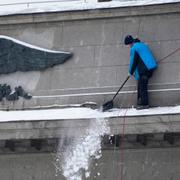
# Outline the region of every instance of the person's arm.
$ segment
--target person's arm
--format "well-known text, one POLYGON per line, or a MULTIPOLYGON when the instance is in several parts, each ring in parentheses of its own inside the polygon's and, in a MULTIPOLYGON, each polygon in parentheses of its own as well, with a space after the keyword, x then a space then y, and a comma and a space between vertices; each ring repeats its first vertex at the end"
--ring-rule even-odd
POLYGON ((138 64, 139 56, 137 52, 135 50, 132 57, 131 56, 132 60, 131 58, 131 63, 129 71, 130 74, 133 75, 135 70, 136 70, 136 68, 138 64))

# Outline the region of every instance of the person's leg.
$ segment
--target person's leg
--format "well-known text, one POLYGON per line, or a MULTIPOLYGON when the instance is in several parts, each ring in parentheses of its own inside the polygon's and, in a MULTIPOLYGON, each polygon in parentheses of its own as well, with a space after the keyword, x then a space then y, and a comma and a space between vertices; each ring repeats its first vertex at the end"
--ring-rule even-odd
POLYGON ((142 106, 147 107, 149 102, 148 101, 148 77, 146 76, 141 76, 139 80, 138 81, 138 97, 137 104, 139 107, 142 106))
POLYGON ((141 79, 141 93, 142 105, 148 105, 149 104, 148 99, 148 77, 146 76, 142 76, 141 79))
POLYGON ((139 80, 138 79, 137 86, 137 105, 141 105, 142 104, 141 101, 141 87, 140 89, 141 85, 141 81, 139 80))

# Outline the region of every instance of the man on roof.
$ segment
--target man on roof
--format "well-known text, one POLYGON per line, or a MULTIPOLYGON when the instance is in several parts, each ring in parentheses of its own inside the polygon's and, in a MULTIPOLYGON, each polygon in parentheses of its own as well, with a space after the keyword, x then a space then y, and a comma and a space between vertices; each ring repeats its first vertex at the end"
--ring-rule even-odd
POLYGON ((134 76, 137 81, 137 109, 144 109, 149 108, 148 91, 148 81, 151 76, 152 76, 153 72, 157 67, 157 63, 155 58, 153 56, 149 48, 146 44, 142 42, 138 39, 134 39, 131 35, 127 35, 124 40, 124 44, 130 47, 130 58, 129 71, 129 75, 134 75, 134 76))

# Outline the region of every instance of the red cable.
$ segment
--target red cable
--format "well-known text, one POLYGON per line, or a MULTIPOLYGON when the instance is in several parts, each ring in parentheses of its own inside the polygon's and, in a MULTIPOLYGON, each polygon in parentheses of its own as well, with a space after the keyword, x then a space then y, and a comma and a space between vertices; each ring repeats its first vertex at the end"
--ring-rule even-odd
POLYGON ((170 56, 174 54, 178 51, 180 50, 180 48, 178 48, 172 52, 158 61, 160 63, 161 62, 170 56))
MULTIPOLYGON (((120 166, 121 168, 120 171, 121 169, 120 174, 121 172, 120 176, 120 180, 123 180, 123 176, 124 164, 124 145, 125 129, 125 120, 128 109, 126 109, 126 110, 123 117, 123 126, 120 142, 120 151, 121 149, 120 159, 121 164, 120 166)), ((170 56, 174 54, 180 50, 180 48, 178 48, 172 52, 158 61, 158 63, 159 63, 165 60, 166 59, 170 56)))
POLYGON ((124 144, 125 130, 125 119, 128 109, 126 109, 126 110, 123 117, 123 124, 121 137, 120 142, 120 151, 121 149, 120 153, 121 151, 120 155, 120 159, 121 165, 120 164, 121 169, 120 174, 121 172, 120 176, 120 180, 123 180, 123 176, 124 164, 124 144))

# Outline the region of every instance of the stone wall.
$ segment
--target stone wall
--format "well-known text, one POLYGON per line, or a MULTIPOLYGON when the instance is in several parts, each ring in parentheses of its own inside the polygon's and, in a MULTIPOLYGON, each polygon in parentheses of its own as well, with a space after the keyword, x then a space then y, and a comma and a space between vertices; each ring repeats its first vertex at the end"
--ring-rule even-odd
MULTIPOLYGON (((67 104, 82 103, 86 101, 93 101, 100 104, 112 98, 112 96, 127 76, 127 72, 129 61, 129 49, 123 45, 123 39, 128 33, 138 37, 149 45, 158 61, 166 56, 180 46, 180 35, 179 31, 180 27, 180 3, 169 4, 153 6, 147 6, 124 8, 120 8, 101 10, 67 12, 42 14, 18 15, 0 17, 0 34, 9 36, 37 46, 54 50, 64 50, 74 53, 74 57, 66 63, 46 70, 41 72, 33 72, 23 73, 19 72, 8 75, 0 75, 0 83, 7 83, 12 86, 21 85, 35 97, 31 101, 21 100, 14 103, 5 102, 6 100, 1 103, 1 108, 22 108, 38 106, 44 106, 56 104, 67 104)), ((179 87, 180 79, 179 70, 180 66, 179 61, 179 51, 160 63, 158 68, 150 82, 150 104, 161 106, 179 104, 179 87)), ((136 82, 132 77, 127 83, 121 93, 118 97, 116 103, 119 106, 133 106, 136 102, 136 94, 134 91, 136 88, 136 82)))
MULTIPOLYGON (((123 163, 124 167, 122 170, 120 159, 121 159, 121 151, 116 149, 112 150, 104 150, 102 158, 96 161, 92 160, 91 166, 91 174, 89 179, 105 180, 116 179, 120 179, 121 175, 120 175, 123 169, 123 175, 122 178, 128 180, 145 180, 167 180, 171 179, 175 180, 179 180, 179 176, 180 174, 179 170, 180 154, 180 149, 178 148, 172 149, 167 148, 163 149, 143 149, 135 150, 133 149, 124 151, 123 163)), ((53 164, 54 156, 53 154, 45 153, 35 154, 16 154, 0 155, 0 171, 1 179, 6 180, 25 180, 23 179, 32 180, 32 179, 39 180, 66 180, 62 175, 55 176, 56 172, 53 164)))
MULTIPOLYGON (((12 86, 22 85, 28 91, 32 93, 34 99, 28 100, 21 100, 14 102, 1 101, 0 107, 10 109, 46 106, 71 104, 76 103, 82 103, 86 101, 94 101, 101 105, 105 100, 109 100, 127 76, 129 49, 123 45, 123 39, 126 34, 131 34, 138 37, 143 41, 149 44, 156 58, 160 60, 176 49, 180 47, 180 36, 179 32, 180 26, 180 3, 162 5, 99 10, 36 14, 9 16, 0 17, 0 34, 10 36, 23 41, 48 49, 69 51, 74 53, 73 58, 65 64, 54 67, 41 72, 32 72, 24 73, 18 72, 13 74, 0 76, 0 83, 6 83, 12 86)), ((91 175, 89 179, 106 180, 111 180, 119 179, 123 169, 123 179, 130 180, 142 180, 146 179, 157 180, 179 180, 179 143, 164 142, 169 145, 166 148, 159 140, 157 148, 136 144, 130 147, 127 141, 127 148, 123 150, 118 147, 109 148, 105 147, 102 151, 103 155, 101 159, 96 161, 92 160, 90 167, 91 175)), ((38 150, 34 151, 31 141, 25 140, 28 139, 41 137, 47 133, 48 138, 53 138, 52 134, 61 134, 54 122, 39 122, 33 125, 29 122, 23 122, 22 124, 6 123, 1 123, 1 135, 0 147, 3 147, 0 156, 0 175, 2 180, 33 180, 54 180, 58 179, 65 180, 62 176, 55 176, 54 157, 50 150, 46 153, 38 150), (32 151, 24 150, 18 139, 25 139, 23 145, 27 143, 32 151), (57 130, 48 131, 48 126, 52 128, 54 125, 57 130), (16 144, 19 149, 16 149, 16 144), (22 129, 20 128, 23 123, 22 129)), ((179 79, 179 51, 160 63, 158 69, 151 80, 149 86, 152 105, 173 105, 179 103, 179 79)), ((128 81, 121 94, 120 93, 115 105, 122 106, 132 106, 136 100, 136 83, 133 78, 128 81)), ((168 121, 170 125, 168 130, 174 130, 178 127, 176 121, 172 124, 172 117, 163 118, 156 116, 161 123, 163 128, 158 130, 167 131, 167 125, 164 120, 168 121)), ((137 127, 140 133, 148 133, 146 128, 141 131, 142 125, 142 120, 139 128, 138 126, 131 126, 128 130, 132 132, 132 127, 137 127)), ((119 130, 119 120, 113 120, 114 130, 119 130)), ((144 122, 152 120, 141 117, 144 122)), ((136 139, 136 135, 132 134, 131 137, 136 139)), ((72 127, 72 120, 71 123, 65 122, 72 127)), ((127 121, 132 123, 131 118, 127 121)), ((148 126, 152 127, 152 123, 148 126)))

